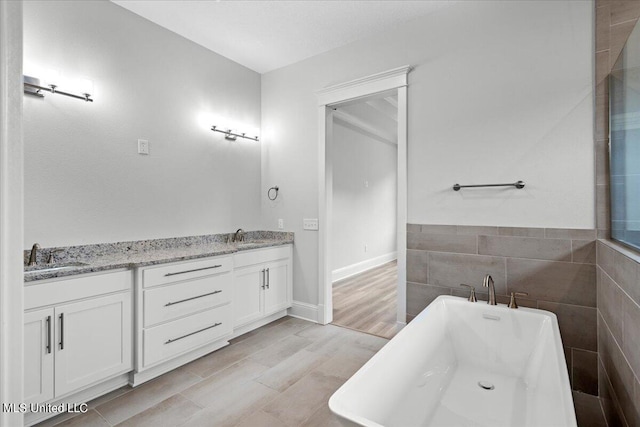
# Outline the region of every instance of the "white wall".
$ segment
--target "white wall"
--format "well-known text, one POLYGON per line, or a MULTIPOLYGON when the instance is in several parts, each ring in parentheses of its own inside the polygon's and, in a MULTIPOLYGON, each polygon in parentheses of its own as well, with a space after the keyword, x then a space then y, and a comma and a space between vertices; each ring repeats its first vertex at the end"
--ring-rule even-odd
POLYGON ((334 121, 332 152, 333 180, 333 206, 331 246, 331 266, 334 271, 379 258, 383 256, 393 254, 396 250, 397 146, 379 141, 363 133, 334 121))
POLYGON ((408 156, 409 178, 409 222, 419 223, 590 228, 594 226, 592 83, 593 3, 587 2, 556 1, 552 2, 477 2, 458 2, 430 16, 419 18, 404 26, 263 75, 262 80, 262 123, 266 138, 263 147, 263 186, 278 182, 283 196, 279 204, 263 203, 264 220, 269 228, 275 228, 277 218, 283 218, 296 234, 294 274, 294 300, 318 304, 318 233, 302 230, 302 218, 318 217, 318 142, 316 89, 407 64, 416 67, 409 76, 408 156), (450 187, 455 183, 487 183, 520 180, 528 183, 524 190, 482 190, 453 192, 450 187))
POLYGON ((108 1, 26 1, 24 5, 24 44, 25 68, 57 69, 63 77, 86 76, 94 81, 95 103, 89 103, 61 96, 48 95, 43 99, 24 96, 25 159, 25 247, 36 241, 45 246, 67 245, 229 232, 239 228, 252 229, 261 228, 260 144, 249 140, 226 141, 222 135, 209 130, 212 124, 222 125, 233 119, 242 129, 260 128, 260 75, 150 22, 108 1), (137 155, 138 138, 149 140, 151 155, 137 155), (214 115, 222 118, 214 123, 214 115))

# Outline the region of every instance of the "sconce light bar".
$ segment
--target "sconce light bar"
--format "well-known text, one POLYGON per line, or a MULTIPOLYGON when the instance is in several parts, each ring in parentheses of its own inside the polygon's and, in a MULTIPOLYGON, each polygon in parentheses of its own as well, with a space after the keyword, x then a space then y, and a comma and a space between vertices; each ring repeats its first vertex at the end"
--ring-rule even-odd
POLYGON ((239 134, 235 133, 232 133, 231 130, 221 130, 216 128, 218 127, 214 125, 211 129, 212 131, 219 132, 225 134, 225 139, 232 140, 236 140, 238 136, 239 137, 252 140, 255 141, 259 141, 259 137, 257 136, 254 137, 246 136, 246 133, 239 134))
POLYGON ((24 78, 24 93, 27 94, 40 97, 44 97, 43 91, 47 91, 53 94, 58 94, 74 98, 83 100, 87 102, 92 102, 95 100, 92 99, 90 94, 86 93, 79 95, 59 90, 57 90, 57 85, 51 84, 46 87, 39 84, 39 79, 27 76, 23 76, 24 78))

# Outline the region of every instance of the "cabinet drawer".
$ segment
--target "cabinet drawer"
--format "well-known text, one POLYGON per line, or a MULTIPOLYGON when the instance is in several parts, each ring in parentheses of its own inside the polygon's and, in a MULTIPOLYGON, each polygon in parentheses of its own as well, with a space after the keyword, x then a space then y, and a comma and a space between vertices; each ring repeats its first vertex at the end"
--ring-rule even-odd
POLYGON ((239 267, 257 264, 289 258, 291 255, 291 245, 286 245, 277 247, 264 249, 259 249, 239 252, 234 255, 235 266, 239 267))
POLYGON ((57 279, 42 281, 32 282, 24 287, 24 309, 29 310, 37 307, 48 306, 56 304, 65 303, 71 300, 78 300, 121 291, 131 291, 133 282, 133 276, 131 270, 121 271, 84 275, 72 278, 57 279))
POLYGON ((223 273, 231 270, 233 265, 231 256, 218 258, 176 263, 168 265, 164 265, 156 267, 150 267, 144 268, 142 272, 143 286, 146 288, 165 284, 223 273))
POLYGON ((228 272, 166 286, 145 290, 143 294, 144 316, 144 326, 148 327, 158 323, 178 318, 187 315, 231 301, 232 274, 228 272))
POLYGON ((143 330, 143 365, 147 367, 190 350, 213 342, 232 333, 232 313, 231 304, 222 306, 165 324, 143 330))

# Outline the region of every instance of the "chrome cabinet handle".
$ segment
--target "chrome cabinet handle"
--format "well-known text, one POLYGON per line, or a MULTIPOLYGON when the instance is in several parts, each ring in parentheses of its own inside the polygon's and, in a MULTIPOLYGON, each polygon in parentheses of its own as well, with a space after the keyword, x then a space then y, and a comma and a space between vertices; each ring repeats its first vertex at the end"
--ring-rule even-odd
POLYGON ((164 344, 169 344, 176 341, 180 340, 207 330, 221 325, 223 323, 215 323, 214 325, 206 327, 201 329, 182 336, 175 338, 167 340, 164 344))
POLYGON ((164 305, 166 307, 177 304, 208 296, 220 293, 223 291, 221 290, 217 290, 212 292, 197 296, 188 298, 185 299, 172 302, 169 302, 164 305))
POLYGON ((266 288, 269 289, 270 285, 270 272, 268 267, 266 270, 267 283, 266 281, 266 288))
POLYGON ((213 266, 212 266, 200 268, 188 270, 177 272, 167 273, 166 272, 165 277, 194 272, 218 268, 223 266, 221 265, 215 265, 213 266))
POLYGON ((261 288, 264 289, 266 288, 266 269, 262 269, 261 271, 262 275, 262 283, 261 288))
POLYGON ((63 350, 64 348, 64 313, 62 313, 59 315, 60 327, 60 337, 59 346, 60 350, 63 350))
POLYGON ((46 321, 47 329, 47 333, 46 348, 47 354, 51 354, 51 316, 47 316, 46 321))

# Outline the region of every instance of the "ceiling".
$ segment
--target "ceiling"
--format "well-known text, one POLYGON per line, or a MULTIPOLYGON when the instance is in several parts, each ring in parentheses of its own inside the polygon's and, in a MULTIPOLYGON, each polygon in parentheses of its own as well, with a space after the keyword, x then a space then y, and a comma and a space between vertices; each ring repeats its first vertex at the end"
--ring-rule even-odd
POLYGON ((398 110, 397 94, 384 93, 362 99, 338 105, 334 107, 333 116, 337 123, 350 128, 355 131, 362 133, 379 141, 392 144, 397 146, 398 122, 397 116, 398 110))
POLYGON ((111 0, 115 3, 143 17, 215 52, 260 73, 264 73, 302 60, 383 31, 392 29, 410 20, 433 12, 453 2, 448 0, 396 1, 330 1, 298 0, 294 1, 178 0, 111 0))

